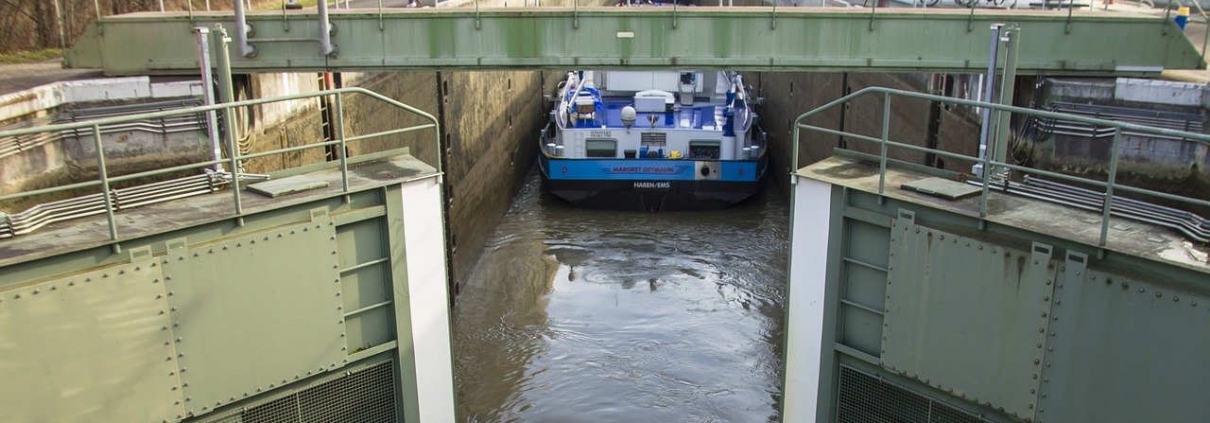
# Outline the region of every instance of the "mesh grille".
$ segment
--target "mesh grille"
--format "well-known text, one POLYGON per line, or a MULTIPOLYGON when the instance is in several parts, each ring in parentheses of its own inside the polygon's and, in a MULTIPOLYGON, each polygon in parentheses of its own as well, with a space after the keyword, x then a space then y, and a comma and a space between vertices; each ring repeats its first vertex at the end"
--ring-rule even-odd
POLYGON ((393 367, 391 362, 384 362, 353 374, 335 379, 277 399, 238 411, 209 421, 209 423, 390 423, 396 420, 395 385, 393 378, 393 367))
POLYGON ((302 391, 298 396, 302 423, 392 423, 396 417, 393 372, 388 362, 352 375, 302 391))
POLYGON ((989 421, 956 409, 938 401, 846 366, 841 366, 837 412, 837 423, 883 423, 887 422, 906 423, 985 423, 989 421))
POLYGON ((667 134, 662 132, 642 132, 641 135, 641 143, 651 145, 651 144, 660 145, 665 145, 666 141, 667 134))

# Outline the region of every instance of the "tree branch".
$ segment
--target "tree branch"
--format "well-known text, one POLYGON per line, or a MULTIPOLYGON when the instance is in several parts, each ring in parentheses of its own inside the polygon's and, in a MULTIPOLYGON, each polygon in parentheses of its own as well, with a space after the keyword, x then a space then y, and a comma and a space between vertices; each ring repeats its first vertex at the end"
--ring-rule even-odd
POLYGON ((38 24, 42 24, 42 19, 39 18, 24 10, 20 5, 16 4, 9 0, 0 0, 0 1, 14 9, 21 14, 29 18, 38 24))

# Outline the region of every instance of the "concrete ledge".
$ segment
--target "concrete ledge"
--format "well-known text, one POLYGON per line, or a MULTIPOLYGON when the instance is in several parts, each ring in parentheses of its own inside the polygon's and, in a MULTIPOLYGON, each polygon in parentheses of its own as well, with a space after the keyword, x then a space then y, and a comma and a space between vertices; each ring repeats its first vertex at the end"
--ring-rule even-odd
POLYGON ((0 95, 0 122, 54 108, 68 103, 146 99, 158 99, 197 96, 202 96, 201 80, 178 80, 162 82, 153 82, 146 76, 111 78, 58 82, 44 85, 27 90, 4 95, 0 95))

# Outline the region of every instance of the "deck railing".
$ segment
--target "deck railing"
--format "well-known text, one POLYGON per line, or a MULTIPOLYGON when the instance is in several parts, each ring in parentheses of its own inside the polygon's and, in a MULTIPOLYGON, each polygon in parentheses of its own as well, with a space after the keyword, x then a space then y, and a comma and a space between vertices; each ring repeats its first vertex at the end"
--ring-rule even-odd
MULTIPOLYGON (((90 131, 95 145, 98 179, 47 188, 0 195, 0 201, 99 187, 100 193, 78 198, 74 203, 58 202, 40 205, 12 216, 0 213, 0 239, 20 235, 54 222, 103 213, 107 216, 109 236, 116 250, 120 238, 115 215, 117 195, 134 193, 140 195, 137 206, 180 197, 176 195, 160 195, 148 201, 146 186, 116 190, 111 186, 116 183, 227 164, 230 168, 225 173, 223 184, 232 184, 234 217, 240 223, 244 213, 238 181, 242 162, 255 158, 338 145, 339 166, 343 193, 349 193, 349 166, 352 161, 346 154, 348 143, 433 128, 435 146, 433 164, 439 174, 442 170, 440 130, 438 119, 421 110, 364 88, 346 88, 260 99, 143 113, 78 122, 4 131, 0 131, 0 138, 78 130, 90 131), (234 136, 224 136, 228 158, 221 157, 216 145, 214 158, 210 160, 111 177, 106 164, 106 157, 101 132, 106 126, 181 115, 191 115, 213 111, 224 111, 227 117, 223 123, 230 135, 235 126, 230 120, 237 108, 277 102, 314 98, 331 96, 336 118, 335 140, 326 141, 242 155, 234 136), (344 136, 343 96, 351 94, 365 95, 420 117, 429 123, 349 137, 344 136), (95 200, 102 200, 103 205, 97 204, 95 200)), ((197 176, 180 179, 180 186, 187 186, 191 193, 198 190, 197 176)), ((160 186, 161 182, 147 186, 160 186)))
MULTIPOLYGON (((986 175, 993 175, 993 169, 1007 169, 1028 175, 1045 177, 1104 189, 1098 193, 1101 222, 1099 246, 1106 247, 1111 212, 1115 212, 1115 204, 1137 206, 1140 202, 1127 198, 1115 198, 1115 191, 1148 196, 1187 205, 1210 208, 1210 201, 1120 184, 1116 183, 1123 132, 1129 131, 1133 134, 1147 134, 1184 140, 1203 145, 1210 145, 1210 135, 1134 124, 1077 115, 940 96, 881 87, 868 87, 835 100, 798 116, 793 122, 793 171, 800 169, 799 156, 800 130, 814 131, 879 145, 879 178, 878 193, 883 196, 885 189, 888 149, 892 147, 980 164, 986 175), (976 107, 998 114, 1006 113, 1077 122, 1112 129, 1107 170, 1107 179, 1103 181, 1034 168, 992 158, 972 156, 890 140, 889 135, 892 98, 905 98, 976 107), (804 124, 803 120, 817 115, 860 97, 881 96, 883 105, 881 137, 874 137, 804 124)), ((979 206, 979 218, 984 222, 988 214, 988 200, 991 183, 982 183, 979 206)), ((1162 210, 1149 209, 1140 214, 1144 215, 1173 213, 1173 209, 1153 206, 1162 210)), ((1193 224, 1195 235, 1210 230, 1204 223, 1193 224)), ((1154 221, 1186 233, 1191 236, 1184 224, 1177 225, 1154 221)), ((988 155, 997 150, 993 136, 986 150, 988 155)), ((1205 238, 1193 238, 1203 242, 1205 238)), ((1009 131, 1008 127, 998 131, 1009 131)))

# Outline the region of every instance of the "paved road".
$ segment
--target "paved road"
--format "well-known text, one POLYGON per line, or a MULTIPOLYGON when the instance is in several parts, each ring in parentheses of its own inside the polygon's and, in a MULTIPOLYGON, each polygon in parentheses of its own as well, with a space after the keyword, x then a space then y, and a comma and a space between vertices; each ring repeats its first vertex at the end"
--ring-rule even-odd
POLYGON ((97 70, 62 69, 59 59, 42 62, 11 65, 0 65, 0 95, 12 93, 59 81, 65 81, 101 77, 101 71, 97 70))

